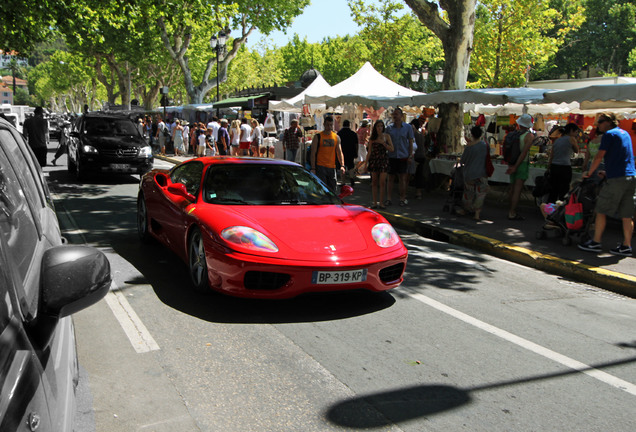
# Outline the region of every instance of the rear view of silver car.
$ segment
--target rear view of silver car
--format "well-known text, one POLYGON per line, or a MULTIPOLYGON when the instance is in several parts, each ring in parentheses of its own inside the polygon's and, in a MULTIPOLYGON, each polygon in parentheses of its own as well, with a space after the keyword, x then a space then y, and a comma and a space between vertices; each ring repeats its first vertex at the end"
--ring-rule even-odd
POLYGON ((71 315, 99 301, 109 290, 111 281, 110 266, 105 256, 98 250, 84 246, 70 246, 64 244, 48 188, 33 154, 15 128, 8 121, 0 120, 0 432, 46 430, 72 432, 75 409, 75 390, 78 380, 78 368, 74 334, 71 315))

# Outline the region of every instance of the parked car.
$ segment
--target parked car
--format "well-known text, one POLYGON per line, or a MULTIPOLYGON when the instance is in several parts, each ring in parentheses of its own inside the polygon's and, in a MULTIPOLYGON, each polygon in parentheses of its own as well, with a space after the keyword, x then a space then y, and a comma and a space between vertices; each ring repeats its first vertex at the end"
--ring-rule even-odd
POLYGON ((141 240, 155 238, 168 247, 187 263, 191 280, 196 290, 204 292, 215 290, 236 296, 258 298, 290 298, 306 292, 364 289, 378 292, 396 287, 402 282, 408 253, 397 233, 383 216, 365 207, 343 203, 342 199, 354 190, 345 185, 338 196, 308 170, 292 162, 261 158, 206 157, 189 160, 169 170, 154 170, 142 177, 138 199, 138 230, 141 240))
POLYGON ((0 392, 0 431, 5 432, 42 430, 72 432, 75 410, 75 391, 79 375, 72 314, 97 302, 108 292, 111 282, 110 266, 104 254, 91 247, 65 245, 47 186, 35 157, 16 129, 0 118, 0 392))
POLYGON ((120 114, 99 112, 90 112, 80 116, 73 125, 70 135, 68 150, 68 170, 76 175, 78 180, 82 180, 89 175, 103 173, 119 173, 138 174, 142 175, 151 170, 153 166, 153 156, 151 148, 140 134, 135 124, 129 117, 120 114))

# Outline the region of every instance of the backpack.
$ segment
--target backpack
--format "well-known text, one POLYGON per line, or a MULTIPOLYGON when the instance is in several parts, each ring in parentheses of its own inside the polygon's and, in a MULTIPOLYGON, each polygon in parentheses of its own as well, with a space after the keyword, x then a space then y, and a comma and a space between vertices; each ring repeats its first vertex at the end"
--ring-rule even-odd
POLYGON ((510 165, 514 165, 521 154, 520 137, 526 131, 516 130, 507 134, 504 141, 503 154, 504 161, 510 165))

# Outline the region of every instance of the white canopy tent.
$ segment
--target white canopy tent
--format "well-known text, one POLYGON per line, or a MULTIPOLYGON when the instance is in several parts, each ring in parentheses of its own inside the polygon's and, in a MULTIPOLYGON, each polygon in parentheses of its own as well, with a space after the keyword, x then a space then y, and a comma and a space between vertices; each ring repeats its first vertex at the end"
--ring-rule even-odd
POLYGON ((279 101, 269 101, 269 109, 275 111, 296 112, 298 113, 302 111, 302 107, 306 102, 306 95, 321 95, 331 90, 331 86, 319 72, 318 75, 314 81, 303 91, 299 94, 292 98, 286 99, 279 101))
POLYGON ((357 104, 355 105, 377 108, 383 106, 395 106, 401 104, 400 102, 410 100, 410 97, 423 94, 398 84, 385 77, 374 69, 370 63, 366 62, 355 74, 343 81, 335 85, 329 90, 320 95, 312 94, 305 97, 306 102, 313 103, 323 103, 330 107, 336 107, 347 104, 357 104))

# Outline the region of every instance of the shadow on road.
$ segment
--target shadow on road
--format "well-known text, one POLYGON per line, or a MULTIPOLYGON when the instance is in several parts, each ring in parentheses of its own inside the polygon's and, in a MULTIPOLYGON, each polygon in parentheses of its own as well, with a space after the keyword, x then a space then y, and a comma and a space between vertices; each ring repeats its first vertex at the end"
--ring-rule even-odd
MULTIPOLYGON (((588 368, 526 377, 515 380, 498 382, 465 389, 446 385, 422 385, 385 391, 349 399, 334 405, 326 412, 325 416, 331 423, 352 429, 362 429, 384 427, 394 424, 398 424, 418 418, 429 416, 457 408, 472 402, 474 394, 480 391, 503 387, 508 387, 533 382, 559 378, 584 372, 604 369, 636 362, 636 356, 621 360, 595 365, 588 368)), ((636 342, 616 345, 627 347, 636 347, 636 342)))
POLYGON ((221 323, 286 323, 328 321, 349 318, 376 312, 392 306, 396 301, 390 293, 374 293, 363 291, 350 291, 302 295, 294 299, 282 300, 260 300, 235 298, 213 292, 202 294, 195 292, 191 285, 186 265, 177 256, 157 242, 146 245, 114 242, 112 246, 114 251, 133 265, 144 275, 143 279, 126 281, 127 290, 141 284, 150 284, 158 297, 163 303, 179 311, 207 321, 221 323))

